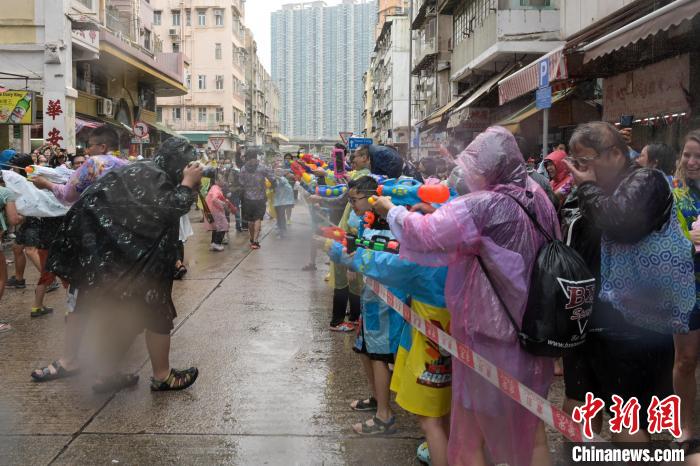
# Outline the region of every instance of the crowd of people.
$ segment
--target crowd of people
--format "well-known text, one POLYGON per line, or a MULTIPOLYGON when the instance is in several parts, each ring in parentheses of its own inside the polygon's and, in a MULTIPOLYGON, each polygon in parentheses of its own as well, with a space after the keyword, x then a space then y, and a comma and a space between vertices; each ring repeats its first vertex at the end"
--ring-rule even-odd
MULTIPOLYGON (((700 309, 694 270, 700 269, 692 245, 700 243, 700 188, 700 132, 690 132, 682 143, 680 153, 664 143, 651 143, 637 152, 630 145, 630 132, 596 121, 578 126, 567 145, 561 144, 537 166, 524 160, 518 144, 524 142, 501 127, 489 128, 454 157, 448 152, 419 161, 417 171, 387 146, 364 146, 352 153, 347 195, 331 200, 312 195, 307 198, 316 222, 339 226, 323 241, 332 261, 331 284, 334 288, 330 330, 357 332, 355 347, 366 375, 369 397, 350 401, 351 409, 370 412, 372 417, 351 427, 360 435, 386 434, 396 431, 396 419, 389 402, 391 390, 399 407, 417 416, 428 441, 417 449, 419 457, 436 465, 508 464, 513 465, 552 464, 543 423, 531 413, 422 335, 363 283, 362 276, 376 279, 420 314, 545 398, 556 372, 563 372, 566 396, 563 408, 570 415, 585 404, 589 392, 604 401, 607 412, 613 415, 614 396, 639 401, 639 431, 610 430, 613 442, 650 442, 647 413, 674 393, 680 399, 680 433, 674 441, 690 453, 698 450, 694 421, 700 309), (522 323, 538 252, 548 240, 541 230, 566 241, 582 258, 596 282, 585 342, 564 353, 563 361, 530 353, 518 340, 518 330, 507 315, 522 323), (407 202, 379 195, 378 187, 389 178, 425 184, 443 183, 452 190, 451 200, 443 204, 407 202), (371 241, 381 237, 397 241, 401 254, 366 244, 356 251, 347 246, 358 237, 371 241)), ((592 422, 594 432, 602 431, 602 412, 592 422)))
MULTIPOLYGON (((93 130, 85 155, 67 161, 54 152, 45 162, 51 167, 69 166, 71 175, 62 183, 43 176, 30 176, 33 188, 50 194, 66 208, 60 214, 34 217, 22 214, 21 194, 0 185, 0 235, 14 234, 14 274, 9 278, 0 248, 0 299, 4 288, 23 288, 27 256, 40 273, 30 316, 39 317, 53 311, 43 304, 44 294, 61 281, 68 294, 65 347, 61 357, 30 374, 35 381, 44 382, 78 374, 81 335, 89 315, 102 331, 93 390, 103 393, 136 384, 139 376, 118 370, 124 354, 143 330, 152 366, 151 391, 182 390, 197 381, 198 368, 176 369, 169 366, 170 336, 176 312, 171 295, 173 281, 185 275, 184 243, 193 232, 187 214, 196 205, 211 236, 211 253, 224 251, 232 216, 238 232, 248 231, 250 250, 258 250, 265 215, 275 218, 278 238, 285 238, 298 193, 302 193, 311 218, 309 261, 302 270, 317 271, 317 251, 323 248, 332 263, 327 278, 332 291, 329 331, 356 333, 353 347, 365 375, 368 397, 348 401, 349 408, 370 416, 351 426, 358 435, 390 435, 398 429, 390 392, 400 408, 416 416, 427 440, 417 448, 419 458, 434 465, 552 465, 544 422, 416 330, 373 291, 364 278, 376 279, 420 315, 545 398, 554 379, 556 358, 533 354, 519 339, 539 251, 551 238, 562 239, 578 253, 596 281, 585 342, 563 353, 564 410, 571 414, 583 407, 589 393, 603 400, 610 414, 616 396, 640 403, 639 431, 610 430, 614 442, 650 442, 646 414, 652 403, 675 393, 680 400, 682 434, 675 441, 690 452, 700 450, 694 426, 695 376, 700 339, 700 282, 694 278, 700 267, 693 245, 700 245, 700 131, 690 131, 678 151, 662 143, 648 144, 638 152, 630 147, 629 134, 601 121, 579 125, 570 140, 535 165, 526 161, 520 150, 521 141, 502 127, 489 127, 465 148, 446 149, 413 165, 391 147, 371 144, 349 152, 341 143, 335 147, 343 156, 328 163, 300 150, 267 167, 254 149, 211 164, 200 163, 193 147, 181 138, 166 139, 152 160, 126 161, 112 154, 119 142, 115 132, 105 127, 93 130), (439 201, 408 195, 431 186, 448 194, 439 201)), ((4 151, 0 156, 0 168, 27 177, 30 167, 43 164, 44 151, 31 155, 4 151)), ((602 413, 593 420, 593 430, 602 432, 602 413)))

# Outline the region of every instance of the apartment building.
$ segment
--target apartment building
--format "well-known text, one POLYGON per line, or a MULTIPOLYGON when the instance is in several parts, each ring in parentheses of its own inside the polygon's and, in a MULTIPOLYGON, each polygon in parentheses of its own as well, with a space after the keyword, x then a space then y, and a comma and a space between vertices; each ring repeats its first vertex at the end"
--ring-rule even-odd
POLYGON ((366 100, 371 103, 372 125, 370 132, 375 142, 394 145, 403 151, 408 148, 409 136, 409 113, 410 35, 410 20, 407 14, 387 16, 382 31, 379 36, 372 56, 369 70, 370 78, 366 79, 366 83, 371 82, 371 90, 372 96, 366 100))
POLYGON ((392 15, 402 14, 408 11, 410 0, 377 0, 377 23, 375 27, 375 41, 381 32, 387 16, 392 15))
POLYGON ((213 149, 220 142, 220 151, 235 150, 245 141, 246 121, 246 80, 245 69, 249 59, 245 44, 246 31, 244 25, 245 9, 243 0, 150 0, 153 11, 153 29, 163 40, 162 50, 175 53, 183 53, 189 63, 185 78, 187 93, 179 97, 158 99, 158 120, 203 149, 213 149))
POLYGON ((246 146, 262 147, 265 152, 273 153, 279 149, 279 144, 288 140, 279 133, 279 92, 273 82, 270 75, 263 65, 258 56, 256 42, 250 30, 246 29, 245 47, 249 58, 246 65, 246 115, 247 119, 246 146))
POLYGON ((279 88, 281 97, 281 110, 280 119, 282 131, 293 139, 316 141, 320 138, 336 139, 340 131, 361 131, 363 126, 361 119, 363 86, 362 76, 369 66, 369 58, 374 42, 374 30, 377 19, 377 4, 373 1, 344 0, 341 4, 329 7, 322 1, 288 4, 272 14, 272 79, 279 88))
POLYGON ((185 61, 181 54, 163 52, 159 38, 151 29, 152 11, 148 0, 42 0, 30 2, 15 2, 11 10, 0 11, 0 60, 3 64, 0 85, 8 89, 27 89, 32 93, 29 97, 35 107, 27 110, 34 116, 33 124, 0 126, 0 145, 26 151, 45 142, 51 142, 71 152, 84 147, 90 128, 106 125, 113 126, 121 136, 120 151, 134 155, 141 151, 148 156, 169 131, 156 123, 156 97, 161 96, 176 96, 185 94, 188 90, 183 86, 185 61), (132 128, 136 122, 143 122, 150 126, 150 141, 141 147, 132 143, 132 128))

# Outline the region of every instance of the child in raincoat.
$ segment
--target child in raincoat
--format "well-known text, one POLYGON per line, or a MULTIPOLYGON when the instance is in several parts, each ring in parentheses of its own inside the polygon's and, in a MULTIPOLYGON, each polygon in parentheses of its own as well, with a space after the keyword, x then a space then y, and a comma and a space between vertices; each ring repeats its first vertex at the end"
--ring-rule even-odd
MULTIPOLYGON (((375 416, 364 422, 353 425, 354 432, 364 435, 386 434, 395 432, 395 419, 389 403, 390 393, 390 378, 389 363, 393 365, 404 324, 403 318, 379 298, 368 286, 364 285, 361 292, 361 313, 359 329, 353 350, 359 354, 366 373, 372 396, 366 400, 356 400, 351 403, 351 409, 358 411, 376 411, 375 416)), ((360 218, 367 211, 371 209, 368 199, 371 192, 376 192, 377 186, 376 180, 368 175, 349 182, 348 188, 348 199, 353 210, 348 219, 348 227, 359 226, 360 218)), ((367 228, 363 230, 362 237, 370 239, 376 235, 391 237, 389 230, 374 230, 367 228)), ((337 255, 330 254, 331 260, 338 265, 342 258, 337 255)), ((399 290, 392 290, 400 299, 405 295, 399 290)))
MULTIPOLYGON (((401 243, 401 257, 428 266, 449 266, 445 289, 446 302, 451 314, 451 332, 454 337, 540 395, 546 398, 553 374, 553 359, 533 355, 524 351, 493 287, 508 305, 516 321, 521 321, 526 307, 531 274, 538 253, 545 240, 528 217, 509 196, 514 196, 535 215, 544 228, 560 236, 556 213, 543 190, 529 178, 515 139, 504 127, 491 127, 476 137, 458 158, 469 193, 442 206, 432 214, 423 216, 393 204, 389 198, 378 198, 373 208, 381 215, 386 215, 392 231, 401 243), (481 257, 493 280, 491 284, 476 257, 481 257)), ((448 454, 450 464, 482 464, 487 461, 522 466, 551 464, 544 425, 537 417, 456 359, 453 365, 453 393, 448 454)))
POLYGON ((235 214, 237 211, 236 207, 224 196, 221 186, 225 181, 219 174, 206 196, 206 201, 213 218, 213 223, 205 215, 206 229, 212 232, 212 238, 210 248, 211 251, 223 251, 223 240, 226 233, 229 229, 229 223, 226 215, 225 208, 228 208, 230 212, 235 214))
POLYGON ((284 237, 287 229, 287 219, 291 217, 291 211, 294 205, 294 193, 288 177, 294 182, 294 176, 289 173, 285 174, 284 170, 276 169, 275 171, 273 204, 277 221, 278 233, 277 231, 278 238, 284 237))
MULTIPOLYGON (((396 393, 396 403, 407 411, 418 416, 421 427, 426 436, 431 462, 435 466, 447 465, 447 446, 451 397, 451 357, 412 326, 404 325, 395 361, 390 389, 396 393)), ((450 316, 445 303, 444 289, 447 272, 447 267, 423 267, 401 258, 396 254, 368 249, 359 249, 351 256, 345 254, 340 243, 334 242, 329 252, 329 256, 354 271, 410 296, 412 309, 423 318, 449 333, 450 316)))

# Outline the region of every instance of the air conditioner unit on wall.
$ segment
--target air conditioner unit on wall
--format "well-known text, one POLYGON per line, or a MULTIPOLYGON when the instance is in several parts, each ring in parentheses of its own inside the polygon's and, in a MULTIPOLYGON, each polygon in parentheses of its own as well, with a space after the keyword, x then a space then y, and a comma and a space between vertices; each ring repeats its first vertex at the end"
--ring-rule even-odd
POLYGON ((169 29, 169 36, 175 36, 179 35, 177 29, 169 29))
POLYGON ((113 116, 113 103, 111 99, 103 98, 97 101, 97 114, 105 116, 113 116))

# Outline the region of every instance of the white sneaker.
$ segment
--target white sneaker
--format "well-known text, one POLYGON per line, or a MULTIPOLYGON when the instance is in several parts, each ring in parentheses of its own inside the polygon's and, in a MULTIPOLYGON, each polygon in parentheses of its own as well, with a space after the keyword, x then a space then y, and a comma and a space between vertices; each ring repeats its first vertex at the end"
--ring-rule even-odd
POLYGON ((224 249, 225 248, 221 245, 213 243, 211 243, 209 250, 212 251, 223 251, 224 249))

